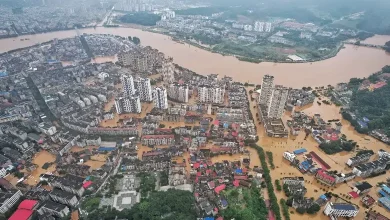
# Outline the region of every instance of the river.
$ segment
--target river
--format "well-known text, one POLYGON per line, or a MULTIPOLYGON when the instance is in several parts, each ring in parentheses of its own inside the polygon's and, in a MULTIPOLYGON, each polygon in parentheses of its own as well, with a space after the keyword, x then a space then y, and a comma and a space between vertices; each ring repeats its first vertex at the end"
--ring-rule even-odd
MULTIPOLYGON (((174 62, 184 67, 192 70, 200 74, 206 74, 215 73, 221 76, 230 76, 238 81, 259 84, 264 74, 274 75, 276 83, 295 88, 306 86, 334 85, 340 82, 346 82, 353 77, 366 77, 379 70, 384 66, 390 64, 390 55, 383 50, 347 45, 335 57, 322 61, 311 63, 301 63, 297 64, 287 63, 279 63, 265 62, 258 64, 240 61, 231 56, 225 56, 200 49, 196 47, 175 42, 165 35, 153 33, 131 28, 109 28, 99 27, 95 29, 81 29, 79 33, 98 34, 111 34, 123 36, 136 36, 140 38, 142 45, 148 45, 159 50, 169 56, 174 58, 174 62)), ((28 35, 15 38, 4 39, 0 40, 0 52, 8 51, 13 49, 20 48, 47 41, 56 38, 66 38, 76 36, 76 30, 70 30, 33 35, 28 35), (28 37, 31 40, 19 41, 28 37)), ((365 41, 367 42, 384 42, 388 36, 375 36, 365 41)))

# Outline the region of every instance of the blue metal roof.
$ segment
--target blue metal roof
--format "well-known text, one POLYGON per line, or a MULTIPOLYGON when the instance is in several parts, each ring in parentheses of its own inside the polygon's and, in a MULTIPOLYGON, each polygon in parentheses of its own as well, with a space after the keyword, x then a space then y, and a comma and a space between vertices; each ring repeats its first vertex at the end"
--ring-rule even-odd
POLYGON ((222 201, 221 199, 221 203, 223 206, 227 206, 228 204, 228 202, 227 201, 223 199, 222 201))
POLYGON ((357 121, 360 127, 363 128, 368 127, 368 125, 364 122, 359 120, 357 121))
POLYGON ((242 173, 242 169, 239 169, 239 168, 235 170, 236 173, 241 174, 242 173))
POLYGON ((214 220, 214 217, 205 217, 204 220, 214 220))
POLYGON ((388 197, 389 198, 390 197, 386 192, 381 189, 381 190, 378 191, 379 194, 384 197, 388 197))
POLYGON ((342 210, 349 210, 347 211, 352 210, 356 210, 356 207, 350 204, 333 204, 333 206, 331 206, 335 209, 342 210))
POLYGON ((382 190, 388 194, 390 194, 390 188, 385 185, 382 185, 382 190))
POLYGON ((387 210, 390 210, 390 199, 385 197, 381 197, 383 198, 379 198, 378 201, 378 202, 384 206, 387 210))
POLYGON ((308 151, 304 148, 300 148, 302 149, 294 150, 293 153, 296 154, 300 154, 308 151))

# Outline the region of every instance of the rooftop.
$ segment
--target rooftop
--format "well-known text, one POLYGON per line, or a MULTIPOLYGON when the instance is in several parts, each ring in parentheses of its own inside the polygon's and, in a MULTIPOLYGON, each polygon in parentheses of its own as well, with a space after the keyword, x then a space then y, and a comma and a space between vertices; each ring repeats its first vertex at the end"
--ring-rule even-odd
POLYGON ((357 209, 356 205, 345 203, 332 203, 331 205, 333 209, 344 210, 350 211, 357 210, 357 209))
POLYGON ((66 207, 65 205, 48 200, 44 202, 41 207, 44 207, 48 209, 53 210, 57 212, 59 212, 65 209, 66 207))

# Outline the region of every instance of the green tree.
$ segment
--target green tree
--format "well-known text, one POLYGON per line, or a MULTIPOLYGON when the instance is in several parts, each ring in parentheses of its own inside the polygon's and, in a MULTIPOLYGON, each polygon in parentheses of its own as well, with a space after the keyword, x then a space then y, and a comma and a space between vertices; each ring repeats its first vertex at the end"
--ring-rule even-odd
POLYGON ((306 209, 302 207, 300 207, 295 210, 300 214, 304 214, 306 211, 306 209))
POLYGON ((313 203, 313 205, 312 205, 307 209, 307 213, 309 214, 313 214, 317 213, 320 209, 320 207, 317 203, 313 203))
POLYGON ((141 41, 140 40, 138 37, 133 37, 133 40, 134 44, 139 45, 141 41))

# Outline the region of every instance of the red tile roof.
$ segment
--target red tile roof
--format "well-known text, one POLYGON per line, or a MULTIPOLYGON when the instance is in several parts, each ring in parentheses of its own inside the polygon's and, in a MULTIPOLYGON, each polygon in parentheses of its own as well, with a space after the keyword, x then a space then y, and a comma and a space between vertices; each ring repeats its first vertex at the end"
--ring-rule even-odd
POLYGON ((234 186, 237 187, 239 186, 239 180, 234 180, 233 183, 234 186))
POLYGON ((237 180, 247 180, 248 178, 248 176, 244 175, 234 175, 234 179, 237 180))
POLYGON ((209 181, 211 182, 208 182, 208 185, 210 189, 214 189, 215 187, 215 183, 213 181, 209 181))
POLYGON ((218 194, 227 187, 225 186, 227 185, 223 184, 218 186, 214 189, 217 194, 218 194))
POLYGON ((143 157, 148 156, 155 156, 164 154, 164 152, 160 151, 149 151, 151 152, 146 152, 142 154, 143 157))
POLYGON ((31 210, 22 209, 18 209, 18 211, 17 209, 9 219, 10 220, 26 220, 30 218, 30 217, 33 213, 33 211, 31 210))
POLYGON ((83 188, 86 189, 90 186, 92 185, 92 181, 88 181, 83 184, 83 188))
POLYGON ((329 180, 333 182, 335 181, 335 178, 329 175, 322 170, 320 170, 317 172, 317 176, 318 175, 325 179, 329 180))
POLYGON ((200 163, 199 162, 194 164, 193 163, 193 167, 194 169, 198 169, 200 167, 200 163))
POLYGON ((33 210, 36 205, 37 205, 38 201, 34 200, 25 200, 23 201, 19 204, 18 209, 20 209, 33 210))
POLYGON ((174 135, 146 135, 142 136, 142 139, 163 139, 167 138, 172 139, 174 138, 174 135))

